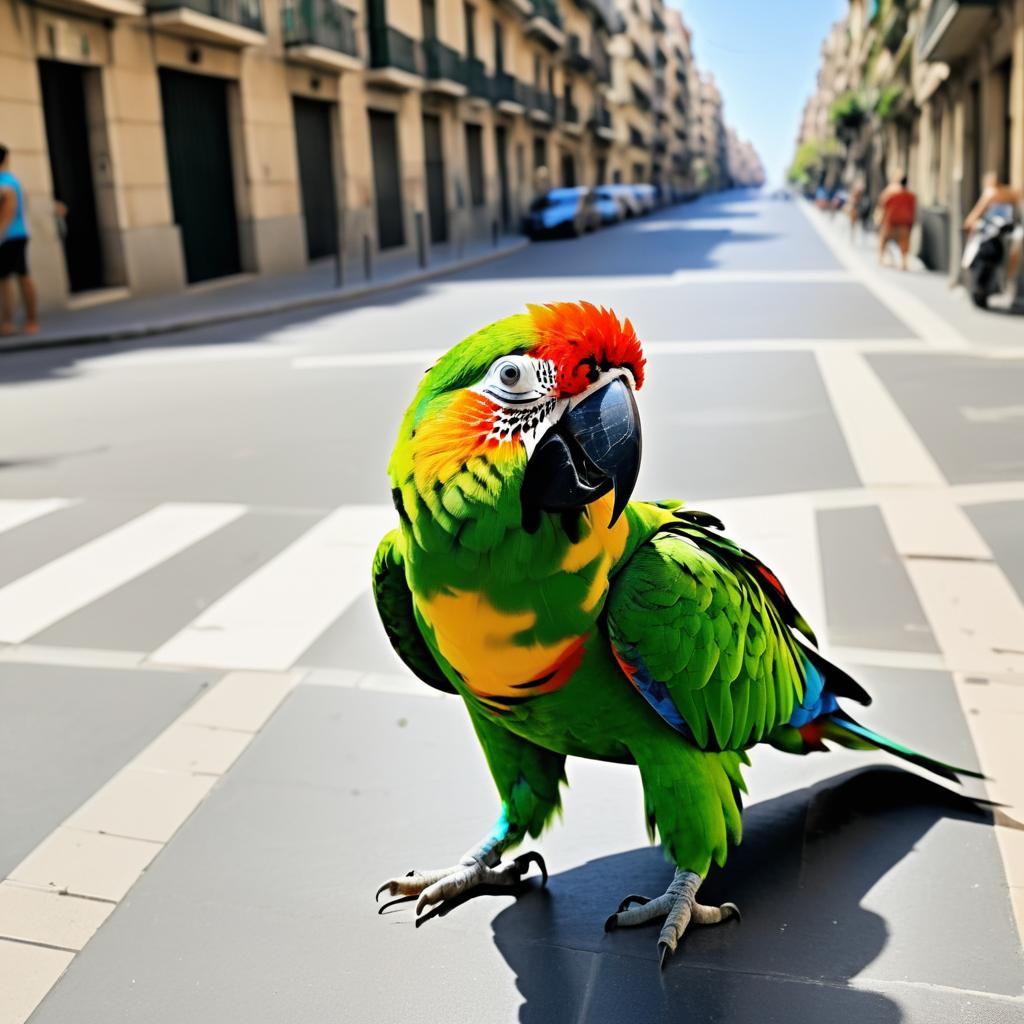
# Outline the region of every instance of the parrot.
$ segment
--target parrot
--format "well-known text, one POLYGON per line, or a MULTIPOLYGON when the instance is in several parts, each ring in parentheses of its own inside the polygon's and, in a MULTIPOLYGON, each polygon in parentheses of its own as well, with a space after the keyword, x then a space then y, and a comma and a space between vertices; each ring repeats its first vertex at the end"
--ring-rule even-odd
POLYGON ((605 923, 606 930, 662 921, 657 948, 662 969, 688 927, 740 919, 736 904, 703 905, 696 895, 712 864, 724 866, 729 847, 742 839, 741 811, 750 749, 763 743, 795 755, 828 750, 828 742, 859 750, 883 750, 951 780, 978 773, 944 764, 878 734, 856 721, 840 701, 870 704, 864 687, 820 654, 815 635, 772 570, 726 535, 719 519, 675 501, 631 500, 642 458, 641 426, 635 395, 644 386, 645 358, 633 324, 608 308, 581 301, 534 305, 485 327, 453 346, 427 370, 401 423, 388 468, 398 525, 381 540, 371 568, 374 600, 387 637, 404 664, 427 685, 461 698, 501 800, 497 821, 486 837, 451 866, 389 878, 376 893, 416 900, 417 915, 481 886, 516 887, 534 864, 547 880, 547 866, 535 851, 502 860, 529 836, 536 839, 559 811, 567 756, 634 765, 640 773, 647 830, 676 869, 666 892, 654 898, 627 895, 605 923))

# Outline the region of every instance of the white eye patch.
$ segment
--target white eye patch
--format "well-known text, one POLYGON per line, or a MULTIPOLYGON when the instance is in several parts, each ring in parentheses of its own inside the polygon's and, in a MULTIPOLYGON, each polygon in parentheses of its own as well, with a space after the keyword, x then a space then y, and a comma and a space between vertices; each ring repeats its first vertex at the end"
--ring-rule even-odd
POLYGON ((515 407, 532 404, 548 397, 555 380, 554 366, 547 361, 539 361, 525 355, 509 355, 498 358, 492 365, 485 378, 477 390, 503 405, 515 407))

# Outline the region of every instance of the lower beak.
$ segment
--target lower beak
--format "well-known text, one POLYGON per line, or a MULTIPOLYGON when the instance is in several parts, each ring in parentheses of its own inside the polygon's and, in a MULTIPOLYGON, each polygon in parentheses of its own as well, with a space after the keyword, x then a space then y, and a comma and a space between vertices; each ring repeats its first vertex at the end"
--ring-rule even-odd
POLYGON ((638 411, 630 388, 623 379, 619 378, 591 394, 565 414, 542 438, 528 462, 521 490, 524 527, 532 533, 539 525, 539 513, 578 510, 614 490, 614 502, 610 525, 617 521, 629 500, 638 475, 641 455, 641 431, 638 411))

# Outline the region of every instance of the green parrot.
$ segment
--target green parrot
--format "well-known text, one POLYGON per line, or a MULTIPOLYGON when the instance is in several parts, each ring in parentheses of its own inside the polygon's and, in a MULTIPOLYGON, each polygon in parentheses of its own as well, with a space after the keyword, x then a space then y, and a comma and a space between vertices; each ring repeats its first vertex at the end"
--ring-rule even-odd
POLYGON ((750 748, 763 742, 795 754, 827 749, 826 740, 857 749, 883 749, 951 779, 966 772, 916 753, 861 726, 839 705, 839 698, 869 704, 863 687, 817 653, 815 636, 769 568, 722 534, 719 520, 676 503, 630 501, 641 458, 640 422, 634 396, 645 380, 642 349, 631 323, 588 303, 556 303, 500 320, 463 340, 430 367, 403 419, 388 470, 400 525, 381 540, 373 565, 374 598, 387 635, 403 662, 428 685, 462 697, 500 796, 501 812, 489 835, 452 866, 389 879, 376 893, 418 898, 416 913, 482 884, 512 886, 536 863, 546 877, 544 862, 533 852, 502 862, 502 854, 542 831, 558 809, 567 755, 633 764, 641 773, 648 830, 677 868, 667 892, 653 900, 629 895, 605 924, 610 929, 665 918, 658 943, 662 967, 689 923, 712 924, 740 916, 735 905, 703 906, 695 895, 712 862, 723 866, 729 845, 741 841, 742 770, 750 748))

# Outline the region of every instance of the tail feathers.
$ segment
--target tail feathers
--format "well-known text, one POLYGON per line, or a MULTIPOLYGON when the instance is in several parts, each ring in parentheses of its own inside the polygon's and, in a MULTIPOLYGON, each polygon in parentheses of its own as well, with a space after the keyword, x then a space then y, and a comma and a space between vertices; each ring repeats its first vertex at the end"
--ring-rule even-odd
POLYGON ((953 782, 960 782, 962 777, 985 779, 984 775, 975 771, 951 765, 927 756, 881 735, 855 721, 843 711, 836 711, 809 724, 806 728, 814 731, 813 737, 805 736, 805 740, 829 739, 845 747, 856 749, 881 749, 953 782))

